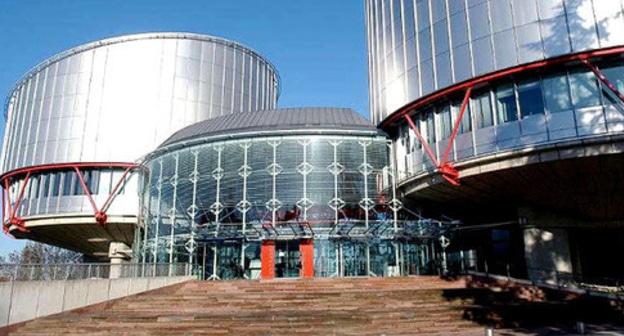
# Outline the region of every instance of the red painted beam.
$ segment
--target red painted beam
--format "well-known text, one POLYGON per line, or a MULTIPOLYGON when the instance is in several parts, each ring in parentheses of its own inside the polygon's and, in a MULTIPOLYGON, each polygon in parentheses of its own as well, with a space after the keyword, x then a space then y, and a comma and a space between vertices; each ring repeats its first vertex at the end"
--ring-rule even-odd
POLYGON ((314 278, 314 247, 312 239, 305 239, 300 241, 300 246, 299 244, 300 249, 301 261, 301 278, 314 278))
POLYGON ((141 168, 141 166, 135 163, 119 162, 77 162, 73 163, 46 164, 26 167, 19 168, 0 175, 0 180, 8 179, 15 176, 24 175, 29 172, 31 173, 35 173, 43 171, 68 170, 72 170, 76 167, 85 169, 92 168, 129 168, 127 167, 136 168, 141 168))
POLYGON ((275 276, 275 241, 267 240, 263 240, 261 246, 261 279, 273 279, 275 276))
POLYGON ((619 98, 620 102, 624 104, 624 96, 611 81, 608 80, 608 79, 600 69, 590 62, 588 58, 581 58, 581 62, 590 69, 601 82, 605 85, 619 98))
POLYGON ((112 162, 80 162, 78 163, 69 163, 49 164, 34 166, 20 168, 6 173, 0 176, 0 184, 4 189, 2 203, 3 201, 3 226, 5 222, 4 212, 5 208, 4 203, 8 205, 9 214, 8 225, 15 225, 21 231, 27 231, 24 225, 24 220, 15 215, 23 197, 24 191, 31 175, 35 173, 62 170, 74 170, 78 177, 79 182, 93 209, 96 222, 100 225, 105 225, 107 220, 107 210, 110 206, 115 198, 120 187, 125 183, 127 175, 134 169, 142 167, 134 163, 112 162), (92 194, 85 182, 81 169, 93 169, 95 168, 125 168, 124 172, 107 198, 102 208, 98 208, 92 194), (24 181, 17 199, 12 207, 9 192, 10 179, 20 177, 25 174, 24 181))

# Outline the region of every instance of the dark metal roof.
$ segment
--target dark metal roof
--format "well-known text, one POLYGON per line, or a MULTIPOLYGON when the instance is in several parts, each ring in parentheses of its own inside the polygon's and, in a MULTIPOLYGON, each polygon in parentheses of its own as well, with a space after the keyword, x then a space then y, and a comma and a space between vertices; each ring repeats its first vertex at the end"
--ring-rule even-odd
POLYGON ((200 138, 221 135, 234 135, 240 133, 248 133, 274 131, 302 131, 311 130, 343 132, 354 131, 362 131, 381 134, 374 125, 353 110, 346 108, 328 108, 306 107, 304 108, 288 108, 231 114, 199 122, 181 129, 168 138, 160 147, 164 147, 179 142, 200 138))

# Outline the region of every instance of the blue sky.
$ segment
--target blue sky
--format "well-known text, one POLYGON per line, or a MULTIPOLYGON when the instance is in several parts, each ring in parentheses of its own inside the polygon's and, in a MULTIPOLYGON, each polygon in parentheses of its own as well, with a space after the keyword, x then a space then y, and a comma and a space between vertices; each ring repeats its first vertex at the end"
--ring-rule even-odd
MULTIPOLYGON (((328 106, 351 107, 364 115, 368 114, 365 34, 363 0, 272 0, 268 1, 250 0, 200 0, 196 1, 124 0, 13 0, 0 0, 0 44, 2 48, 0 55, 0 96, 6 96, 17 80, 29 69, 53 54, 83 43, 117 35, 153 31, 181 31, 202 33, 220 36, 243 43, 267 57, 277 68, 282 79, 282 91, 279 107, 298 106, 328 106)), ((18 247, 24 243, 1 236, 0 241, 0 256, 18 247)))

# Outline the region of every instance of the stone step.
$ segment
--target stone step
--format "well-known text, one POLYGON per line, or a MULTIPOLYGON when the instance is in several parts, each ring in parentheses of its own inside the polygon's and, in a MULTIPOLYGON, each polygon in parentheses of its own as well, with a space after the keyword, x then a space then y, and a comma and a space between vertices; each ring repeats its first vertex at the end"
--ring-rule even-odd
POLYGON ((214 335, 322 335, 329 334, 352 335, 413 335, 437 333, 441 335, 450 335, 479 329, 478 325, 463 318, 467 308, 477 312, 480 308, 468 294, 474 294, 475 290, 465 288, 465 281, 446 281, 432 277, 408 277, 404 278, 365 278, 261 281, 232 281, 214 282, 192 281, 153 292, 143 293, 115 301, 100 310, 81 310, 30 321, 15 331, 14 335, 120 335, 129 334, 160 335, 191 334, 214 335))

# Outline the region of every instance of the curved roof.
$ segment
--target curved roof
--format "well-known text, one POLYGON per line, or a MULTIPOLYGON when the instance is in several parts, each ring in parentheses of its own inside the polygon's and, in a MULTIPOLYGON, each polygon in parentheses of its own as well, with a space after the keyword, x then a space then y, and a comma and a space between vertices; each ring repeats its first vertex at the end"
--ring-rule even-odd
POLYGON ((10 91, 5 101, 4 112, 6 115, 6 109, 10 97, 17 88, 29 78, 46 67, 63 59, 82 52, 104 46, 138 40, 157 39, 186 39, 210 42, 218 43, 239 49, 261 59, 269 65, 273 70, 277 78, 277 95, 279 96, 281 89, 280 77, 276 67, 266 58, 256 51, 238 42, 215 36, 203 34, 183 32, 149 32, 142 33, 123 35, 90 42, 73 47, 56 54, 46 59, 29 70, 18 80, 10 91))
POLYGON ((181 129, 168 138, 159 148, 165 147, 177 143, 201 138, 219 136, 232 136, 242 133, 275 132, 284 131, 293 132, 300 131, 304 132, 311 131, 335 133, 360 132, 367 132, 371 134, 382 134, 375 126, 352 109, 346 108, 335 108, 305 107, 303 108, 288 108, 239 113, 214 118, 196 123, 181 129))

